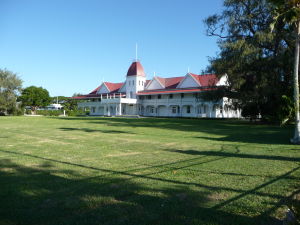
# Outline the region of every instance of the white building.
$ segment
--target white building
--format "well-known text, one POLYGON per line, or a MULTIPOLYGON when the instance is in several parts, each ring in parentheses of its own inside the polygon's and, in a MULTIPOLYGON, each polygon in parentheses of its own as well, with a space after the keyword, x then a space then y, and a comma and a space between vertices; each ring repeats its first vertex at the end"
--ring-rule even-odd
POLYGON ((47 106, 46 107, 47 110, 59 110, 63 108, 63 106, 61 104, 57 103, 56 104, 54 103, 52 104, 51 104, 47 106))
POLYGON ((184 76, 178 77, 163 78, 156 75, 152 80, 146 80, 146 75, 140 62, 134 61, 128 70, 125 82, 121 83, 116 83, 104 82, 98 87, 90 93, 82 96, 74 97, 76 99, 83 99, 87 101, 77 103, 80 109, 90 109, 90 115, 114 116, 129 115, 151 116, 158 117, 198 117, 221 118, 239 118, 241 113, 240 110, 231 108, 231 99, 223 98, 217 102, 212 102, 204 101, 199 97, 201 92, 213 90, 219 87, 227 84, 227 77, 224 76, 219 79, 214 74, 198 75, 192 73, 188 73, 184 76))

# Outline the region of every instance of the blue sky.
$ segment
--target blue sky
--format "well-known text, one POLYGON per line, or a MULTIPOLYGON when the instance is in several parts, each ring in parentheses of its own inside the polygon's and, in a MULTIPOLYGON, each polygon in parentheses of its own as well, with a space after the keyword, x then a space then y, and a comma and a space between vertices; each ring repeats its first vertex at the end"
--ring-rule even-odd
POLYGON ((111 0, 107 1, 97 0, 0 0, 0 68, 5 68, 18 74, 24 82, 23 87, 32 85, 45 87, 49 92, 51 96, 61 95, 70 96, 74 93, 87 93, 99 85, 102 81, 123 82, 127 71, 132 61, 135 57, 135 44, 138 43, 138 57, 144 67, 148 79, 152 79, 154 71, 159 76, 165 77, 185 75, 189 66, 191 72, 200 73, 208 64, 208 56, 215 56, 218 50, 216 39, 205 35, 205 28, 203 21, 206 17, 222 10, 223 0, 111 0))

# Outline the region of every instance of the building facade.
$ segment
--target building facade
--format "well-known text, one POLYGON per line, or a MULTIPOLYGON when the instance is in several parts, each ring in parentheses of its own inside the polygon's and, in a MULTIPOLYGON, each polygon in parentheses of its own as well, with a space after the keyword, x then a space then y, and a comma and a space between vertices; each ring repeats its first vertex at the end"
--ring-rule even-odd
POLYGON ((112 116, 133 115, 159 117, 197 117, 220 118, 239 118, 241 114, 240 109, 233 109, 232 104, 232 100, 227 98, 223 98, 216 102, 209 101, 205 101, 200 97, 200 93, 217 89, 222 86, 227 85, 227 79, 226 75, 218 79, 215 74, 199 75, 188 73, 184 76, 177 77, 163 78, 155 75, 152 80, 147 80, 143 67, 140 62, 134 61, 129 68, 127 73, 125 82, 117 83, 104 82, 90 93, 86 95, 79 96, 73 98, 84 100, 78 103, 79 108, 90 111, 90 115, 105 116, 112 116))

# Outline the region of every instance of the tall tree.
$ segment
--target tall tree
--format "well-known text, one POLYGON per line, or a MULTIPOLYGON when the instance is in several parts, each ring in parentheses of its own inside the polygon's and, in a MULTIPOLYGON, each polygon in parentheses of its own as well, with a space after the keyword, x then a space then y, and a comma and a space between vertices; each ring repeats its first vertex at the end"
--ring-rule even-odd
POLYGON ((290 108, 287 104, 291 102, 285 99, 290 97, 292 92, 290 87, 291 75, 290 77, 293 55, 290 47, 292 43, 291 33, 284 23, 280 22, 275 26, 275 32, 271 32, 270 28, 273 21, 273 17, 272 13, 273 7, 267 0, 225 0, 224 3, 225 8, 221 14, 212 15, 205 20, 207 27, 207 35, 219 37, 218 42, 220 50, 219 54, 215 57, 210 59, 211 64, 208 69, 211 72, 221 75, 228 74, 229 86, 224 94, 234 96, 237 100, 236 105, 243 109, 243 115, 250 115, 254 116, 261 115, 263 119, 271 121, 284 121, 292 114, 286 110, 280 110, 284 104, 286 109, 290 108))
POLYGON ((6 113, 13 110, 15 107, 16 109, 16 103, 17 97, 21 90, 22 84, 22 80, 14 73, 10 71, 0 69, 0 113, 6 113))
POLYGON ((300 126, 299 103, 299 83, 298 79, 299 73, 299 65, 300 43, 300 0, 268 0, 276 6, 274 10, 275 18, 275 22, 281 21, 289 26, 293 27, 294 31, 295 46, 294 59, 293 87, 294 93, 294 97, 295 119, 295 129, 294 136, 291 140, 292 143, 299 144, 300 142, 300 126))
POLYGON ((30 106, 32 111, 35 113, 38 107, 44 107, 48 105, 51 101, 51 99, 47 90, 41 87, 31 86, 26 88, 22 91, 21 97, 20 95, 19 99, 22 103, 23 106, 30 106))

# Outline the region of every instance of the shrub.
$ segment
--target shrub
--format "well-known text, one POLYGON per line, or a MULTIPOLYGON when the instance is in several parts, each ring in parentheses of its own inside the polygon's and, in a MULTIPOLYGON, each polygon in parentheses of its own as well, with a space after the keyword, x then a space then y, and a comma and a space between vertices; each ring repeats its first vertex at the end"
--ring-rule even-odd
POLYGON ((66 110, 66 115, 71 116, 80 116, 85 115, 85 112, 81 110, 66 110))
POLYGON ((49 116, 58 116, 64 113, 62 112, 64 111, 58 110, 36 110, 36 114, 38 115, 49 116))

